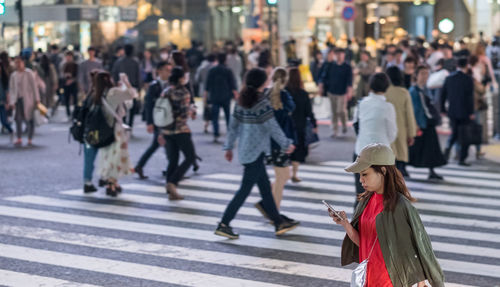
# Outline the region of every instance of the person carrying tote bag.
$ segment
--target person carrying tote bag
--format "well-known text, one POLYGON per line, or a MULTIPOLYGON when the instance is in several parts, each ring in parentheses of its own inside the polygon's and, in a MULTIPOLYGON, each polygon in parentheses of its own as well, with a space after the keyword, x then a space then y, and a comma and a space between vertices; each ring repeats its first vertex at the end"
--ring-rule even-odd
POLYGON ((364 147, 355 162, 345 168, 347 172, 360 173, 362 185, 366 191, 358 196, 359 203, 351 221, 348 221, 345 211, 335 212, 329 208, 329 214, 337 224, 342 225, 347 232, 342 245, 341 256, 342 266, 357 262, 361 262, 369 257, 366 267, 366 281, 363 285, 355 284, 350 286, 369 286, 384 287, 388 286, 403 287, 412 286, 417 283, 419 287, 426 287, 426 280, 434 287, 444 287, 444 276, 441 268, 434 254, 430 239, 423 225, 418 212, 412 203, 416 201, 411 195, 406 186, 402 176, 395 166, 395 155, 387 144, 373 143, 364 147))

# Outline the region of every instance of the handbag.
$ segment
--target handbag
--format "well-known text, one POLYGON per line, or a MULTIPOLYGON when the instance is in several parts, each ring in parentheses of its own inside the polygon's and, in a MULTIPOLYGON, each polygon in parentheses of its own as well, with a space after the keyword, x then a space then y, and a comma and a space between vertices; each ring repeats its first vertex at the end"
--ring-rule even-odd
POLYGON ((471 122, 458 126, 458 133, 459 141, 462 146, 477 145, 482 143, 482 125, 479 124, 473 121, 469 121, 471 122))
POLYGON ((366 281, 367 265, 368 263, 378 237, 376 237, 373 244, 370 252, 367 258, 363 261, 353 270, 351 280, 351 287, 363 287, 366 285, 366 281))
POLYGON ((310 119, 307 119, 306 128, 305 141, 305 145, 308 146, 315 143, 319 142, 319 137, 317 133, 314 133, 313 129, 314 129, 313 125, 310 119))
POLYGON ((41 113, 37 108, 34 112, 33 117, 33 119, 36 127, 41 126, 48 123, 48 119, 44 116, 41 113))

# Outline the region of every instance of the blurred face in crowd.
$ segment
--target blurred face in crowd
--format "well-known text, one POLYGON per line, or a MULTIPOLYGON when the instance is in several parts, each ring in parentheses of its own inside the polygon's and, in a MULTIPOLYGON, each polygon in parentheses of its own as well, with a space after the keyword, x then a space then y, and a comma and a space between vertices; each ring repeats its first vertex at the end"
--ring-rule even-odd
POLYGON ((334 61, 335 59, 335 55, 334 51, 330 51, 327 56, 327 61, 330 62, 334 61))
POLYGON ((151 59, 151 55, 152 56, 150 51, 146 50, 145 52, 144 50, 144 58, 148 60, 151 59))
POLYGON ((337 62, 339 63, 343 63, 345 60, 345 53, 343 52, 337 52, 336 54, 337 62))
POLYGON ((172 67, 172 65, 166 65, 159 69, 158 68, 157 72, 159 76, 163 81, 167 81, 171 73, 172 67))
POLYGON ((15 62, 15 66, 16 70, 20 71, 24 71, 25 67, 25 65, 24 61, 20 58, 18 58, 20 57, 16 58, 14 64, 15 62))
POLYGON ((65 61, 68 62, 73 62, 73 56, 71 55, 65 55, 65 61))
POLYGON ((120 57, 124 56, 125 52, 124 53, 124 49, 120 49, 116 52, 116 56, 119 57, 120 57))
POLYGON ((443 49, 443 53, 445 58, 448 59, 452 58, 453 57, 453 53, 452 49, 448 48, 444 48, 446 49, 443 49))
POLYGON ((361 61, 365 62, 369 61, 369 57, 366 53, 362 53, 361 56, 361 61))
POLYGON ((427 69, 422 69, 418 72, 417 76, 416 81, 417 79, 417 84, 420 86, 425 86, 427 82, 429 75, 429 70, 427 69))
POLYGON ((376 173, 374 169, 370 167, 360 173, 360 182, 362 185, 365 191, 377 192, 378 191, 383 191, 384 178, 383 174, 376 173))
POLYGON ((316 53, 316 59, 318 62, 322 62, 323 60, 323 54, 321 53, 316 53))
POLYGON ((96 52, 95 50, 91 49, 89 51, 88 49, 89 58, 93 59, 94 57, 95 59, 96 52))
POLYGON ((415 63, 413 62, 405 62, 404 65, 404 69, 407 74, 412 74, 414 71, 415 67, 415 63))

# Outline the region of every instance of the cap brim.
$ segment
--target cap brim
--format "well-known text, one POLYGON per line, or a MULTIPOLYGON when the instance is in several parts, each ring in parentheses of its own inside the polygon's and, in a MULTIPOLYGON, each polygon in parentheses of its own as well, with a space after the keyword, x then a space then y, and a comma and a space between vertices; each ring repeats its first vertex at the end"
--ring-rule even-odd
POLYGON ((371 166, 371 164, 367 162, 359 161, 355 161, 355 162, 345 168, 345 171, 353 173, 360 173, 371 166))

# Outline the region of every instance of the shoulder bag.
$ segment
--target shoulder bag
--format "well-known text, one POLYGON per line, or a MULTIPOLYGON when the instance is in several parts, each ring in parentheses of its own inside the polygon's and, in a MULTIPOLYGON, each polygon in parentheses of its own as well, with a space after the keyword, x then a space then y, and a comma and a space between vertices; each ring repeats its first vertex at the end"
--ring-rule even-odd
POLYGON ((367 265, 368 263, 378 237, 376 237, 373 244, 370 252, 367 258, 359 264, 357 268, 353 270, 352 276, 351 279, 351 287, 363 287, 366 285, 366 281, 367 265))

